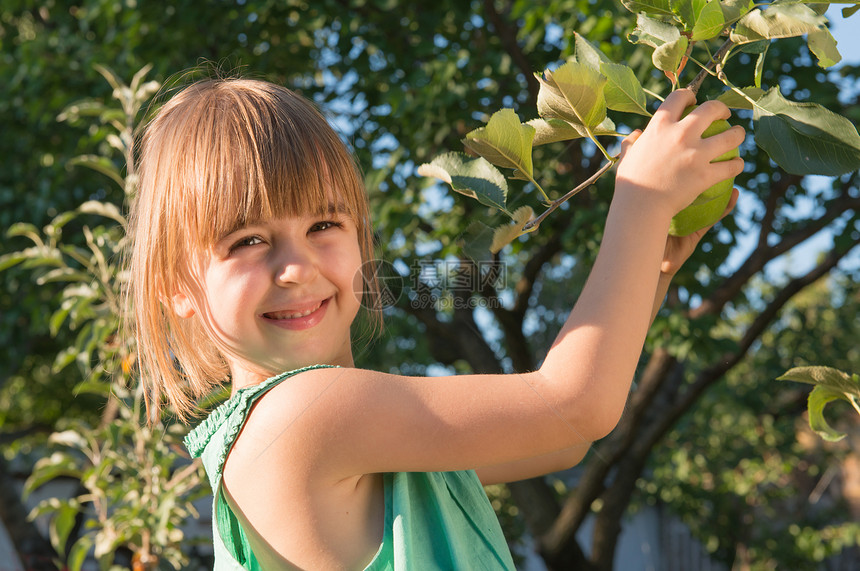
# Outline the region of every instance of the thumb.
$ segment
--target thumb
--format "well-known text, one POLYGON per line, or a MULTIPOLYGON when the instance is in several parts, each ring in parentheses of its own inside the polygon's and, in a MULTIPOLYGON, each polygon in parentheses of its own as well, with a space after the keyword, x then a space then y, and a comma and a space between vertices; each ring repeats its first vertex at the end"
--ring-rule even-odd
POLYGON ((621 148, 619 158, 623 159, 627 152, 638 139, 642 134, 641 130, 637 129, 632 132, 622 140, 621 144, 621 148))

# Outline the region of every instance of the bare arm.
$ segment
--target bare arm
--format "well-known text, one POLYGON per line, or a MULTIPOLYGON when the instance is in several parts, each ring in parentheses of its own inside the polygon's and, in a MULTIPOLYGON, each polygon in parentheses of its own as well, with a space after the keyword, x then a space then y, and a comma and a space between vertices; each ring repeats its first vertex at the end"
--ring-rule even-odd
POLYGON ((377 472, 453 470, 485 466, 488 479, 549 472, 559 459, 578 461, 591 443, 612 431, 620 416, 651 319, 656 291, 663 286, 660 276, 670 218, 710 185, 737 174, 743 168, 740 159, 710 164, 711 160, 742 141, 742 128, 704 139, 700 135, 713 120, 727 117, 729 109, 715 102, 705 103, 681 120, 681 111, 695 100, 690 92, 675 92, 662 105, 635 146, 631 146, 619 165, 615 193, 597 261, 575 306, 538 371, 511 375, 468 375, 432 378, 407 377, 357 369, 310 370, 273 390, 272 398, 262 399, 247 428, 260 422, 260 455, 278 442, 286 463, 301 458, 334 479, 377 472), (507 464, 508 472, 498 471, 507 464))

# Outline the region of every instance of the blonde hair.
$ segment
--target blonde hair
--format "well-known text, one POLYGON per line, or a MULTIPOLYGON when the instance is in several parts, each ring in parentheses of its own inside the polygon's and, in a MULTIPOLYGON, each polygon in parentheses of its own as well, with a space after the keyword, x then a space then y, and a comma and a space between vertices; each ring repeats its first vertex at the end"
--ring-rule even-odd
MULTIPOLYGON (((317 109, 309 101, 287 89, 264 81, 244 79, 209 79, 190 84, 161 107, 146 128, 140 146, 139 189, 131 208, 129 298, 133 332, 138 348, 138 361, 150 419, 156 419, 165 401, 182 420, 195 412, 197 400, 228 380, 228 365, 196 317, 182 319, 172 310, 171 299, 190 278, 189 266, 194 256, 234 229, 263 218, 326 213, 334 198, 356 223, 365 274, 364 298, 378 296, 378 286, 373 276, 373 249, 368 200, 359 172, 348 150, 317 109)), ((366 309, 379 305, 363 302, 371 328, 380 324, 379 312, 366 309)))

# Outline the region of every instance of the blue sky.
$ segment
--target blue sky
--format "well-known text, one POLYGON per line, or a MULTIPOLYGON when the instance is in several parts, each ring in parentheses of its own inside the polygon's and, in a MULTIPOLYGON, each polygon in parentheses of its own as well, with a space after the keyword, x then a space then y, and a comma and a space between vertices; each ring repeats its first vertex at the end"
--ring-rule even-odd
POLYGON ((847 19, 842 17, 841 10, 846 5, 832 4, 826 14, 832 25, 831 30, 837 42, 837 47, 842 55, 844 63, 860 63, 860 34, 858 34, 858 24, 860 24, 860 11, 847 19))

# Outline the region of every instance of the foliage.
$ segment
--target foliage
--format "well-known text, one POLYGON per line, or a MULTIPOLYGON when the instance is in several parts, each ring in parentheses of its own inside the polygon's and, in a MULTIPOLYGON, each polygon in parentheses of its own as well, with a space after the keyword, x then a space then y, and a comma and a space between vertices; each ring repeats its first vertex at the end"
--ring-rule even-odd
MULTIPOLYGON (((60 213, 40 231, 31 223, 14 223, 6 235, 30 239, 32 246, 0 256, 0 272, 19 265, 31 272, 36 285, 63 284, 57 305, 49 320, 50 333, 55 336, 64 328, 77 332, 72 343, 56 354, 51 372, 58 373, 74 362, 85 380, 76 387, 74 392, 96 394, 107 409, 97 427, 82 419, 68 418, 47 440, 56 450, 36 462, 25 488, 25 495, 58 476, 77 478, 86 492, 69 499, 50 498, 41 502, 31 513, 31 518, 50 514, 50 541, 68 568, 78 571, 91 550, 103 569, 112 568, 118 547, 131 549, 135 566, 145 569, 156 569, 160 559, 178 568, 188 562, 181 549, 184 534, 180 526, 188 518, 197 515, 190 501, 201 493, 202 467, 199 461, 187 463, 180 469, 175 465, 185 427, 175 422, 158 421, 147 427, 143 412, 141 387, 131 392, 125 388, 132 378, 134 346, 120 331, 125 280, 122 257, 126 246, 127 219, 113 203, 90 199, 74 210, 60 213), (68 242, 63 235, 63 230, 79 221, 86 248, 68 242), (79 516, 84 516, 86 532, 78 538, 70 537, 79 516), (96 226, 80 221, 88 217, 96 217, 96 226)), ((112 152, 121 154, 126 170, 124 176, 108 156, 84 155, 70 161, 72 166, 87 166, 115 181, 129 198, 135 193, 134 131, 143 105, 161 87, 155 81, 144 82, 149 66, 142 68, 127 86, 109 69, 98 68, 113 90, 116 106, 88 99, 68 106, 57 118, 63 122, 92 117, 111 126, 114 132, 105 138, 112 152)))
MULTIPOLYGON (((664 504, 678 514, 715 558, 754 569, 817 569, 826 558, 856 543, 857 521, 844 508, 841 490, 850 483, 840 477, 841 467, 853 452, 850 442, 830 443, 815 438, 801 417, 808 394, 800 385, 786 384, 780 391, 772 392, 772 379, 785 369, 786 363, 813 362, 822 354, 832 355, 834 365, 842 368, 857 359, 858 309, 857 284, 847 280, 821 280, 790 303, 777 323, 761 337, 761 348, 730 373, 724 381, 702 398, 699 406, 679 421, 656 451, 649 471, 636 483, 647 505, 664 504)), ((762 293, 773 286, 761 282, 762 293)))
MULTIPOLYGON (((177 457, 183 454, 182 439, 187 431, 180 423, 147 425, 143 412, 142 395, 139 389, 133 395, 114 386, 114 397, 119 414, 115 420, 95 427, 71 418, 65 430, 50 435, 49 442, 57 449, 36 463, 25 487, 25 495, 58 476, 79 479, 85 492, 69 499, 51 498, 42 501, 31 513, 31 517, 50 515, 50 540, 69 570, 79 571, 91 550, 102 570, 115 569, 115 558, 118 548, 128 548, 131 552, 134 569, 157 569, 162 561, 177 569, 186 568, 188 560, 183 551, 185 536, 181 526, 189 518, 198 516, 191 500, 206 494, 205 479, 199 462, 185 462, 178 468, 177 457), (80 513, 84 518, 84 533, 73 541, 67 553, 66 547, 80 513)), ((103 395, 108 388, 97 386, 89 389, 103 395)))
MULTIPOLYGON (((579 34, 575 34, 576 54, 556 69, 547 69, 536 75, 540 88, 537 97, 537 118, 522 124, 514 109, 507 108, 493 113, 486 125, 467 133, 462 142, 475 159, 461 153, 447 153, 419 167, 418 174, 435 177, 451 185, 453 189, 514 218, 516 231, 505 225, 496 229, 490 251, 494 254, 523 233, 534 231, 545 217, 572 196, 595 182, 619 157, 608 154, 597 135, 621 137, 606 110, 649 115, 646 92, 631 66, 614 62, 595 45, 579 34), (588 138, 609 162, 594 175, 554 202, 533 176, 533 146, 582 138, 588 138), (535 219, 518 220, 506 207, 507 186, 504 175, 496 167, 514 170, 509 178, 527 181, 538 191, 547 210, 535 219)), ((753 2, 706 2, 647 0, 622 2, 623 6, 637 15, 636 27, 627 37, 633 43, 653 47, 652 62, 670 80, 672 90, 678 87, 683 68, 692 62, 702 70, 689 84, 695 92, 708 73, 716 77, 729 88, 717 98, 735 108, 752 109, 756 143, 782 168, 795 175, 844 175, 860 168, 860 136, 850 120, 812 102, 797 103, 784 98, 778 85, 763 91, 761 71, 772 39, 806 36, 808 47, 823 68, 842 61, 834 39, 827 27, 827 18, 802 3, 775 3, 758 6, 753 2), (758 54, 752 87, 740 89, 730 81, 725 69, 731 57, 750 52, 758 54), (706 42, 729 36, 718 48, 706 42)))
MULTIPOLYGON (((51 0, 39 3, 11 0, 0 5, 0 80, 8 95, 1 100, 0 226, 24 220, 41 229, 57 215, 92 199, 122 206, 123 190, 94 169, 66 169, 69 160, 82 154, 107 154, 110 124, 54 120, 68 105, 84 96, 107 99, 112 91, 92 64, 104 64, 126 78, 152 61, 152 76, 163 80, 206 59, 296 88, 319 104, 350 143, 366 175, 380 252, 417 290, 425 285, 409 273, 423 261, 469 264, 463 248, 476 243, 463 232, 472 222, 495 226, 511 223, 507 215, 414 176, 416 167, 459 145, 473 127, 486 124, 496 109, 509 108, 522 117, 534 116, 540 85, 533 72, 578 54, 574 32, 590 41, 613 62, 625 62, 647 93, 664 93, 667 83, 645 48, 629 43, 621 31, 636 28, 636 16, 610 0, 410 0, 316 0, 253 0, 207 4, 183 0, 169 4, 108 0, 82 0, 73 9, 51 0)), ((860 235, 857 172, 833 178, 796 176, 776 167, 759 147, 746 143, 741 150, 748 169, 735 182, 742 192, 736 212, 703 238, 700 248, 680 272, 651 333, 623 423, 580 467, 578 484, 560 493, 542 479, 511 484, 502 509, 515 534, 524 524, 544 561, 552 568, 611 569, 614 550, 629 504, 647 495, 636 484, 667 464, 659 489, 681 488, 667 508, 680 513, 693 501, 727 510, 727 524, 710 516, 689 518, 699 537, 724 537, 717 553, 741 565, 740 551, 750 536, 723 533, 735 522, 765 513, 745 510, 747 496, 762 510, 779 498, 752 492, 730 505, 728 494, 694 483, 695 471, 673 471, 664 452, 684 447, 731 472, 742 458, 769 458, 776 446, 796 444, 794 421, 807 395, 785 383, 777 397, 760 379, 773 379, 792 366, 824 362, 846 371, 856 366, 857 308, 843 301, 857 292, 847 287, 824 290, 815 306, 795 304, 829 280, 860 283, 854 264, 860 235), (734 449, 736 432, 710 425, 707 415, 716 401, 727 419, 750 415, 740 425, 772 427, 734 449), (770 268, 789 265, 792 274, 775 280, 770 268), (803 248, 812 241, 822 254, 814 261, 803 248), (591 534, 582 531, 585 516, 593 523, 591 534), (766 425, 767 414, 781 420, 766 425)), ((499 253, 504 278, 493 287, 460 293, 461 307, 413 304, 417 293, 408 289, 387 312, 385 335, 375 344, 358 344, 355 353, 360 366, 408 374, 534 370, 552 341, 584 281, 598 249, 612 188, 604 176, 542 221, 540 231, 512 242, 499 253)), ((49 374, 57 352, 73 344, 79 331, 62 328, 51 338, 49 320, 66 284, 32 285, 30 269, 17 265, 0 274, 0 423, 11 450, 26 449, 42 425, 62 431, 68 418, 83 418, 96 427, 105 400, 84 394, 69 399, 82 374, 76 366, 49 374)), ((736 52, 725 65, 726 77, 747 77, 739 85, 779 86, 782 96, 798 103, 813 101, 858 123, 860 108, 854 102, 860 69, 853 65, 823 69, 809 48, 808 36, 771 41, 759 66, 759 53, 736 52)), ((532 146, 532 174, 553 201, 594 174, 608 161, 589 140, 582 139, 532 146)), ((794 547, 820 545, 845 518, 834 506, 834 513, 790 512, 787 516, 799 534, 777 533, 746 550, 750 564, 811 555, 794 547)), ((816 482, 839 462, 839 453, 824 447, 798 476, 816 482)), ((511 180, 505 204, 509 212, 541 202, 529 184, 511 180)), ((647 116, 610 109, 619 133, 642 127, 647 116)), ((3 238, 0 256, 34 245, 26 237, 3 238)), ((708 74, 699 99, 720 96, 726 86, 708 74)), ((87 250, 85 237, 71 222, 62 238, 87 250)), ((751 120, 752 110, 737 110, 739 120, 751 120)), ((612 155, 612 137, 597 136, 612 155)), ((699 70, 689 63, 678 81, 699 70)), ((755 474, 779 465, 771 460, 755 474)))
POLYGON ((796 367, 791 369, 777 379, 808 383, 814 385, 808 399, 809 423, 811 428, 827 441, 838 441, 847 436, 835 430, 828 424, 824 416, 824 408, 830 402, 837 400, 844 400, 851 404, 857 413, 860 414, 860 375, 852 375, 831 367, 812 366, 814 367, 796 367))

